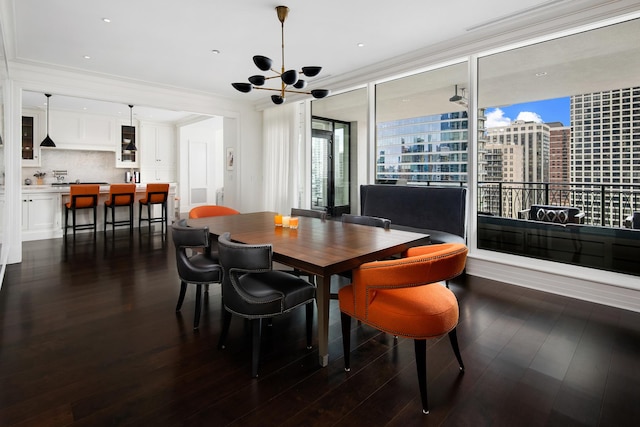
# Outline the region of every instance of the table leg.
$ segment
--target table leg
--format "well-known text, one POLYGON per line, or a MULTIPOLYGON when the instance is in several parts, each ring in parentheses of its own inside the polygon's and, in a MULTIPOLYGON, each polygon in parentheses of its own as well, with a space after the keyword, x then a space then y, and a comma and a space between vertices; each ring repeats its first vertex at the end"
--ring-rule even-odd
POLYGON ((316 299, 318 311, 318 329, 318 338, 319 362, 322 367, 327 367, 329 358, 328 351, 328 336, 329 314, 330 290, 331 276, 326 277, 320 276, 316 276, 317 290, 316 295, 316 299))

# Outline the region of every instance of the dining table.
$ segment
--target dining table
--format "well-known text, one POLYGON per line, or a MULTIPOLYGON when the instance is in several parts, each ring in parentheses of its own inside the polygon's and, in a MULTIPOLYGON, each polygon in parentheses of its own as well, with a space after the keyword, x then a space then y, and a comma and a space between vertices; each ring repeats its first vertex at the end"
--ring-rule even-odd
POLYGON ((384 259, 400 253, 412 246, 430 244, 429 235, 408 231, 382 228, 343 222, 339 220, 304 217, 298 217, 298 228, 289 228, 275 225, 274 219, 276 212, 259 212, 201 218, 188 220, 187 225, 194 227, 208 227, 210 235, 216 237, 229 232, 233 241, 246 244, 258 244, 271 243, 273 250, 273 260, 277 262, 314 276, 316 283, 317 323, 319 362, 321 366, 327 366, 329 360, 328 349, 330 287, 332 275, 350 271, 367 262, 384 259))

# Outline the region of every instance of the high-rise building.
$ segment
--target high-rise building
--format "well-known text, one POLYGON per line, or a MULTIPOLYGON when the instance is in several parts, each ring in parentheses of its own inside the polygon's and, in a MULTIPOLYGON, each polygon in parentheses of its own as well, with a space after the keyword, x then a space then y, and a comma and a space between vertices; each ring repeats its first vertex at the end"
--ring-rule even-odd
POLYGON ((550 130, 549 126, 543 123, 530 122, 526 122, 522 120, 517 120, 507 126, 502 126, 487 129, 488 137, 487 146, 494 144, 515 145, 523 147, 521 169, 514 170, 513 179, 506 179, 506 181, 528 182, 531 183, 549 181, 549 148, 550 130))
POLYGON ((550 141, 549 145, 550 159, 549 181, 550 185, 550 203, 556 205, 565 206, 569 205, 571 200, 570 195, 571 188, 569 184, 571 178, 570 173, 570 148, 571 128, 560 122, 551 122, 546 123, 550 128, 550 141))
POLYGON ((576 184, 573 194, 574 202, 588 209, 587 215, 592 223, 621 224, 625 210, 640 210, 638 200, 634 198, 632 185, 640 184, 640 86, 571 96, 570 111, 572 129, 571 138, 570 169, 571 181, 576 184), (620 200, 613 203, 593 195, 604 188, 600 184, 611 184, 605 189, 610 193, 618 193, 620 200))
POLYGON ((497 181, 505 183, 514 183, 514 185, 503 187, 501 194, 501 200, 489 191, 481 192, 483 198, 480 202, 482 209, 496 213, 496 207, 499 200, 502 205, 502 216, 516 217, 518 211, 526 209, 533 203, 542 203, 544 195, 542 189, 549 180, 549 150, 550 128, 547 124, 517 120, 507 126, 494 127, 487 129, 487 142, 485 146, 485 159, 487 175, 487 181, 497 181), (501 180, 495 179, 501 175, 501 180))
POLYGON ((411 118, 377 124, 377 146, 376 181, 383 182, 405 179, 410 182, 467 182, 468 117, 466 111, 460 111, 435 115, 411 118))

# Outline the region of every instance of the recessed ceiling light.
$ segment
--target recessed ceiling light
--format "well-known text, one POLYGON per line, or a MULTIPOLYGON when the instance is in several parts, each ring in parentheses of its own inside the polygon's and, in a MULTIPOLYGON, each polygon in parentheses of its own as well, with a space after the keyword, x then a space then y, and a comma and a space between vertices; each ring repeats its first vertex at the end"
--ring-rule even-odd
POLYGON ((536 77, 540 77, 548 75, 548 73, 546 72, 539 72, 535 74, 536 77))
POLYGON ((109 18, 102 18, 102 21, 106 23, 111 23, 111 19, 109 18))
POLYGON ((363 43, 358 43, 357 46, 358 47, 362 48, 363 47, 366 45, 363 43))
POLYGON ((213 49, 211 52, 214 54, 219 54, 221 53, 220 50, 216 49, 213 49))
POLYGON ((84 55, 83 58, 88 60, 92 58, 88 55, 84 55))

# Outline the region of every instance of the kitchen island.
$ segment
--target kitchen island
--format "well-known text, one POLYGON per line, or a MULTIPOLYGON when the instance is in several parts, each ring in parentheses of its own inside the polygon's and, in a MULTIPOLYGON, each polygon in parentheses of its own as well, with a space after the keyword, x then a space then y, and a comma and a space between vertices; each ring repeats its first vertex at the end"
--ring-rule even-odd
MULTIPOLYGON (((51 184, 43 185, 23 185, 22 190, 22 241, 28 241, 63 237, 64 233, 64 204, 69 201, 69 185, 51 184)), ((104 226, 104 202, 108 197, 110 184, 101 184, 97 215, 97 231, 102 231, 104 226)), ((134 226, 138 227, 138 200, 145 197, 146 189, 146 183, 136 184, 136 195, 134 207, 134 226)), ((175 210, 176 183, 171 183, 167 203, 167 207, 169 226, 175 210)), ((77 212, 77 223, 87 223, 92 221, 90 210, 81 210, 77 212)), ((116 209, 116 219, 126 219, 128 214, 127 209, 116 209)), ((159 206, 154 206, 158 211, 153 215, 160 216, 159 206)), ((78 230, 78 232, 94 232, 91 230, 78 230)), ((2 201, 4 201, 4 194, 0 194, 2 201)), ((106 231, 111 231, 110 225, 106 231)))

